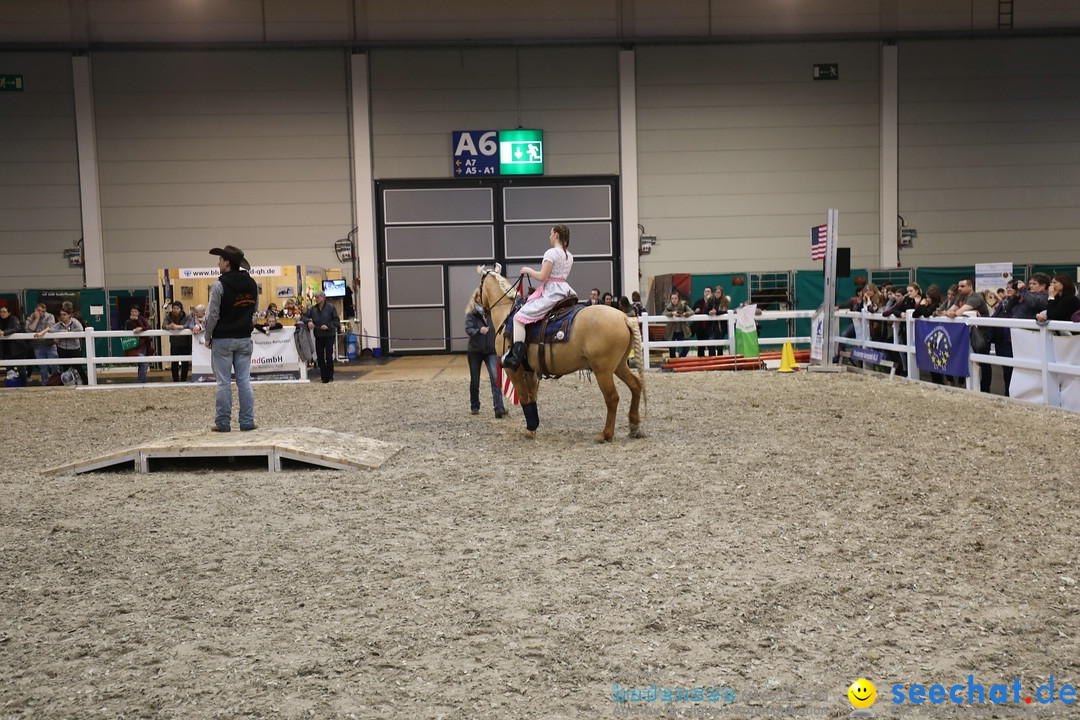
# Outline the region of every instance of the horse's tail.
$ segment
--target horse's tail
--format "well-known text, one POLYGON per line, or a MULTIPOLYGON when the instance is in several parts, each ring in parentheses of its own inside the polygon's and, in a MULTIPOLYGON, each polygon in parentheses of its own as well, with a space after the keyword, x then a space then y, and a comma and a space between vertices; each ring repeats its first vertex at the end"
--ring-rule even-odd
POLYGON ((644 420, 646 414, 647 404, 647 398, 644 368, 644 358, 642 354, 642 342, 641 327, 637 318, 627 316, 626 320, 632 335, 633 347, 633 352, 637 366, 637 374, 641 385, 642 403, 639 412, 641 419, 644 420))

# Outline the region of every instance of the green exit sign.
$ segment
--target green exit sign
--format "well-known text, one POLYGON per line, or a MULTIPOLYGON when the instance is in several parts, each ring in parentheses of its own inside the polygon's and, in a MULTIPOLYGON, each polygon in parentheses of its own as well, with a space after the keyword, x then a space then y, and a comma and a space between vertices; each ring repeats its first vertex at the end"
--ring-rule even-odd
POLYGON ((505 130, 499 132, 500 175, 542 175, 544 171, 543 136, 543 130, 520 130, 505 130))
POLYGON ((0 74, 0 92, 23 92, 23 76, 20 74, 0 74))
POLYGON ((813 68, 813 78, 815 81, 822 80, 839 80, 838 67, 838 63, 828 63, 826 64, 815 64, 813 68))

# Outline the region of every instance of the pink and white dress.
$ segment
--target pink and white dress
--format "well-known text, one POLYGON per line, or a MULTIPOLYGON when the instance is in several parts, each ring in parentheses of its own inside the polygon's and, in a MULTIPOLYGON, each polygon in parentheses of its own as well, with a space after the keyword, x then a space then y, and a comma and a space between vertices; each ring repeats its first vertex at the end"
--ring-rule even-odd
POLYGON ((528 298, 526 303, 519 309, 515 317, 525 324, 530 324, 539 321, 560 301, 576 293, 566 280, 573 265, 573 256, 561 248, 552 247, 545 252, 543 260, 552 262, 551 272, 547 280, 540 284, 528 298))

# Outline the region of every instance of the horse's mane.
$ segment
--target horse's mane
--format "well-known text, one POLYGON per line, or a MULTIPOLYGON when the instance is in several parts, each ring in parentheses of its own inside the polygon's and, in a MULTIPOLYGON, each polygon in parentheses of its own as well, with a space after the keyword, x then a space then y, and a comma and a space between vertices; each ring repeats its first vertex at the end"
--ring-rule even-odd
POLYGON ((490 274, 494 276, 498 283, 502 292, 508 297, 512 298, 516 298, 517 296, 516 288, 504 277, 500 274, 492 272, 490 274))

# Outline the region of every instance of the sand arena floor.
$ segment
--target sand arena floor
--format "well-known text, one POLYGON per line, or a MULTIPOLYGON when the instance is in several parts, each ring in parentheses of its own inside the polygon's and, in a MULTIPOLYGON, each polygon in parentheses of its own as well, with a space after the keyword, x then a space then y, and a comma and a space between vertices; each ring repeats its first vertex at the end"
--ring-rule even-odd
POLYGON ((1080 416, 973 395, 856 376, 763 373, 648 375, 647 440, 628 440, 624 401, 614 444, 595 445, 604 407, 596 386, 575 375, 541 385, 539 439, 521 440, 522 414, 469 416, 464 357, 376 368, 356 383, 257 386, 257 419, 261 427, 314 425, 405 445, 383 468, 364 471, 298 470, 280 473, 224 462, 139 475, 127 471, 56 477, 41 469, 148 438, 204 430, 211 422, 212 388, 64 389, 4 390, 0 404, 9 421, 0 481, 0 718, 588 718, 657 710, 660 702, 614 702, 613 684, 732 688, 738 700, 697 702, 700 712, 757 710, 757 717, 783 716, 792 703, 819 717, 847 716, 846 687, 859 676, 878 683, 877 716, 896 716, 887 688, 895 683, 1022 682, 1026 697, 1053 675, 1058 686, 1080 682, 1077 460, 1080 455, 1080 416))

